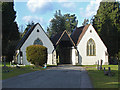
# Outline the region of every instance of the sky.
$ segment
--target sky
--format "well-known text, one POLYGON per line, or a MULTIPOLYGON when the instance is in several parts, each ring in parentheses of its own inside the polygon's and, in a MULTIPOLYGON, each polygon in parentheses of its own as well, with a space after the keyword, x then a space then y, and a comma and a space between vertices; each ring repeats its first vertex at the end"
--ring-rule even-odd
POLYGON ((77 27, 83 26, 82 25, 82 24, 85 18, 90 20, 92 16, 96 14, 101 0, 27 0, 23 1, 16 0, 14 2, 14 8, 16 12, 16 19, 15 21, 17 22, 19 29, 20 32, 23 25, 23 29, 25 29, 25 28, 28 23, 29 22, 34 21, 36 23, 40 23, 40 24, 43 28, 46 32, 47 30, 48 25, 49 27, 50 21, 53 17, 54 19, 54 15, 56 11, 57 10, 61 10, 62 15, 67 14, 75 14, 77 18, 78 22, 78 26, 77 27))

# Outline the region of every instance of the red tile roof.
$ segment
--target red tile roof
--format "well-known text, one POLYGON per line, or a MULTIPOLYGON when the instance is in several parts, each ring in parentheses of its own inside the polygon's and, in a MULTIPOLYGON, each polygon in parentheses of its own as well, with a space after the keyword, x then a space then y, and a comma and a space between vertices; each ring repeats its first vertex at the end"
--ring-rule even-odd
POLYGON ((88 28, 90 24, 88 24, 88 25, 77 28, 76 29, 71 35, 71 37, 73 40, 76 46, 77 46, 85 33, 88 28))

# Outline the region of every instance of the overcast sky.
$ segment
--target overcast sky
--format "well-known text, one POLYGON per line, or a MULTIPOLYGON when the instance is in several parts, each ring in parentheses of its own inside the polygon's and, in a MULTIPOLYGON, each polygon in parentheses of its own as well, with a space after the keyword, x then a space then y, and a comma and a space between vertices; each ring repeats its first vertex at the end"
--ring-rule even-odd
POLYGON ((80 27, 85 18, 90 20, 92 16, 96 14, 97 11, 101 0, 27 0, 23 1, 23 0, 21 1, 15 0, 14 4, 14 8, 16 12, 16 17, 17 15, 16 20, 19 28, 22 24, 25 27, 28 22, 30 21, 34 21, 36 23, 40 23, 44 30, 46 31, 47 27, 48 26, 49 26, 50 21, 53 17, 56 10, 61 10, 62 14, 67 14, 67 13, 71 14, 75 14, 77 18, 78 22, 78 27, 80 27))

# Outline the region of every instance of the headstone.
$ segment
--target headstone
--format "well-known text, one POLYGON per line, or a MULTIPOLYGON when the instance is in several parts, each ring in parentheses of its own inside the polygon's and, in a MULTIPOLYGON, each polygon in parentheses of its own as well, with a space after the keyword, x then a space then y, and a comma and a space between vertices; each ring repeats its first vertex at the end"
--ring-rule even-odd
POLYGON ((11 60, 10 62, 10 67, 11 65, 11 60))
POLYGON ((104 70, 105 72, 105 68, 104 66, 104 70))
POLYGON ((99 70, 99 59, 98 62, 97 70, 99 70))
POLYGON ((108 75, 108 71, 105 71, 105 66, 104 68, 104 75, 108 75))
POLYGON ((103 60, 101 58, 100 69, 101 70, 102 70, 102 66, 103 60))
POLYGON ((108 71, 111 72, 111 68, 109 67, 108 66, 108 71))
POLYGON ((12 60, 12 65, 14 68, 14 60, 12 60))
POLYGON ((3 55, 4 67, 6 67, 6 57, 4 56, 3 55))

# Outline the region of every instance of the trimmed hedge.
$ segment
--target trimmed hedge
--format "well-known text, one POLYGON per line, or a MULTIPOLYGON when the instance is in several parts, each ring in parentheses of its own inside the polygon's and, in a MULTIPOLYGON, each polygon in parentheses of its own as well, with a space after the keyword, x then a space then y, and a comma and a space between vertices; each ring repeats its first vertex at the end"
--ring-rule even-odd
POLYGON ((26 50, 26 54, 28 62, 32 62, 30 63, 37 65, 35 66, 41 65, 41 66, 46 63, 47 63, 47 48, 41 45, 31 45, 27 47, 26 50))

